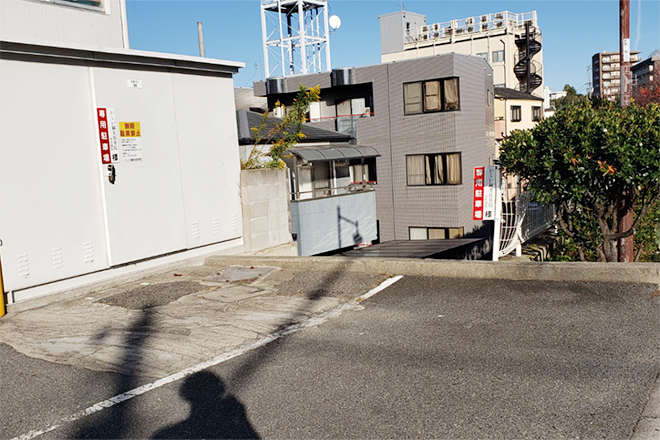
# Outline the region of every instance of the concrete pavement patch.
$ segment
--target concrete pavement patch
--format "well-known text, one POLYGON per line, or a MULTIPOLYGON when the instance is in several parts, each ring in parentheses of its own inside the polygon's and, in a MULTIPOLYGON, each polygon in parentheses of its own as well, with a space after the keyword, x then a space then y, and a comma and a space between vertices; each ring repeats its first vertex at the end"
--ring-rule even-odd
POLYGON ((340 305, 367 292, 376 281, 385 278, 369 274, 333 274, 267 267, 239 269, 235 278, 214 265, 199 267, 179 268, 173 271, 156 274, 121 285, 90 292, 84 297, 53 303, 46 306, 8 315, 2 321, 0 340, 23 354, 52 362, 77 366, 89 369, 152 377, 162 377, 238 348, 290 325, 298 324, 336 308, 340 305), (204 281, 220 273, 226 282, 217 283, 204 281))

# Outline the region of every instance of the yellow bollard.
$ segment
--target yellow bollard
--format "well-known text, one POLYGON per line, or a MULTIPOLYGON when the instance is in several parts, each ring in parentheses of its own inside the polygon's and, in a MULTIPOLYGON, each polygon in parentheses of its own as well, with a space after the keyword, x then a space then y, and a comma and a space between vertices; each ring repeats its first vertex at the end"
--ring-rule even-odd
POLYGON ((0 261, 0 317, 4 316, 6 314, 5 297, 3 280, 2 275, 2 271, 1 258, 0 261))

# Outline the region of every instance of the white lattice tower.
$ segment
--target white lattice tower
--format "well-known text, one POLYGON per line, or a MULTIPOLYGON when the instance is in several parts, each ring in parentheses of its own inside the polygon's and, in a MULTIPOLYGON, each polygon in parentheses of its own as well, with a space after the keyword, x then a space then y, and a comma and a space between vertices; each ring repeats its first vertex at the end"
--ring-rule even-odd
POLYGON ((261 16, 265 71, 266 77, 285 76, 329 71, 331 66, 330 57, 328 17, 328 9, 327 0, 261 0, 261 16))

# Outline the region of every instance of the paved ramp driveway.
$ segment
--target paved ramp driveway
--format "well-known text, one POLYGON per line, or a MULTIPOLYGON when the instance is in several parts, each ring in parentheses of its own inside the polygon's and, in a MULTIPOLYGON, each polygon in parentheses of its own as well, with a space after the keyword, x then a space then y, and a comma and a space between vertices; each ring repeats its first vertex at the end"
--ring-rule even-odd
POLYGON ((406 278, 364 303, 365 310, 345 313, 340 318, 296 334, 246 358, 213 370, 219 377, 223 377, 246 408, 254 429, 265 438, 600 438, 619 439, 628 438, 642 410, 650 388, 660 368, 660 298, 650 298, 657 286, 590 283, 499 282, 432 278, 406 278))
POLYGON ((523 282, 405 277, 391 287, 362 303, 363 309, 351 309, 317 327, 305 328, 259 349, 150 392, 45 435, 53 438, 77 436, 98 437, 111 432, 114 437, 137 438, 161 437, 353 438, 403 438, 492 439, 629 438, 660 368, 660 298, 652 296, 657 286, 642 284, 523 282))

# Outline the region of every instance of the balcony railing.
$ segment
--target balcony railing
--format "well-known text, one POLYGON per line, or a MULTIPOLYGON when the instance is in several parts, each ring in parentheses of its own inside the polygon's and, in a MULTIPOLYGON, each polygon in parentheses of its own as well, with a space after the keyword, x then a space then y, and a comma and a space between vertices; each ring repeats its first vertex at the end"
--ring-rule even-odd
POLYGON ((291 200, 304 200, 315 199, 352 194, 368 191, 374 191, 377 184, 377 181, 367 181, 365 182, 353 182, 347 186, 328 188, 317 188, 309 191, 291 192, 291 200))
POLYGON ((530 22, 533 28, 537 28, 537 18, 536 11, 518 14, 505 11, 501 12, 470 17, 461 19, 421 26, 413 30, 405 43, 414 43, 447 39, 499 30, 503 31, 507 29, 511 31, 523 31, 526 23, 530 22))

